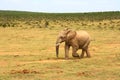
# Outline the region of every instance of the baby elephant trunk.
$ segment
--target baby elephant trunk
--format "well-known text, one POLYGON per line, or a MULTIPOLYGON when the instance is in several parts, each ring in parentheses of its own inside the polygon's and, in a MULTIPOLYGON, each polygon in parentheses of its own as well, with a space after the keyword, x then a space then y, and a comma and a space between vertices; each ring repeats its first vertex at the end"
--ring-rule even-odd
POLYGON ((58 59, 59 52, 59 48, 60 42, 57 41, 56 44, 56 56, 58 59))
POLYGON ((56 56, 58 59, 59 51, 59 47, 62 41, 62 40, 58 38, 56 42, 56 56))
POLYGON ((56 45, 56 56, 58 59, 59 51, 59 45, 56 45))

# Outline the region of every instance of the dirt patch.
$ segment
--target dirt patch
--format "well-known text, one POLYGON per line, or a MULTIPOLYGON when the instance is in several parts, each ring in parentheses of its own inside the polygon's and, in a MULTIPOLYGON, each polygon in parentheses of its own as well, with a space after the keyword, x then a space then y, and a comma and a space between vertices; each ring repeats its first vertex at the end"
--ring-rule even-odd
POLYGON ((79 72, 78 71, 77 76, 85 76, 90 74, 83 72, 79 72))
POLYGON ((119 48, 120 44, 120 43, 108 43, 104 45, 107 46, 109 48, 119 48))
POLYGON ((52 63, 63 62, 67 60, 61 60, 63 59, 59 60, 44 60, 36 61, 24 62, 18 62, 16 63, 22 64, 26 64, 39 63, 52 63))
POLYGON ((94 76, 94 74, 99 72, 99 70, 92 70, 94 71, 89 71, 79 72, 78 71, 76 75, 79 77, 80 76, 87 76, 85 77, 90 76, 94 76))
POLYGON ((9 64, 5 61, 0 61, 0 67, 4 67, 8 65, 9 64))
MULTIPOLYGON (((13 65, 20 66, 29 64, 38 63, 54 63, 68 61, 68 60, 61 59, 55 60, 57 59, 53 59, 51 60, 45 60, 33 61, 27 61, 21 62, 23 61, 18 61, 11 63, 11 66, 15 66, 13 65)), ((0 67, 4 67, 8 66, 9 63, 5 61, 0 61, 0 67)), ((70 61, 70 60, 69 59, 69 61, 70 61)))
POLYGON ((21 70, 12 70, 11 69, 10 74, 18 74, 16 73, 23 74, 32 74, 30 73, 36 74, 40 74, 40 72, 38 71, 32 70, 25 69, 21 70))
POLYGON ((8 52, 0 51, 0 55, 31 55, 29 53, 25 52, 8 52))

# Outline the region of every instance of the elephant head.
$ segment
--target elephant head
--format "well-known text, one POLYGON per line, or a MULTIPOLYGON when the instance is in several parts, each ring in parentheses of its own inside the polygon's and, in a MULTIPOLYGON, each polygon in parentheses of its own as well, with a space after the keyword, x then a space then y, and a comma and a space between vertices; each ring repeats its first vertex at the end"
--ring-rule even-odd
POLYGON ((73 39, 76 35, 76 31, 74 31, 70 29, 67 28, 63 30, 59 33, 56 43, 56 55, 58 58, 59 50, 59 45, 63 42, 68 42, 73 39))

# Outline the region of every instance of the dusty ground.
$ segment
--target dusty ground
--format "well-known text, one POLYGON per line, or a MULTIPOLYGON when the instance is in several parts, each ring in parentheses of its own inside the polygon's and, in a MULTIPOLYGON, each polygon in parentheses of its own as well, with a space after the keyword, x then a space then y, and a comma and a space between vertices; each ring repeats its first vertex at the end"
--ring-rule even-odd
MULTIPOLYGON (((120 31, 116 30, 87 30, 90 34, 94 40, 95 41, 92 41, 89 48, 92 56, 93 57, 89 58, 77 59, 72 57, 71 52, 71 47, 70 50, 70 59, 65 61, 64 56, 64 44, 61 44, 60 48, 60 52, 59 59, 56 58, 55 51, 55 43, 58 30, 53 30, 45 29, 47 30, 41 29, 29 29, 23 30, 25 29, 5 28, 7 29, 0 28, 0 38, 1 36, 0 45, 0 80, 51 80, 80 80, 78 79, 85 80, 119 80, 120 76, 120 50, 120 35, 119 37, 120 31)), ((81 50, 77 51, 80 55, 81 51, 81 50)))

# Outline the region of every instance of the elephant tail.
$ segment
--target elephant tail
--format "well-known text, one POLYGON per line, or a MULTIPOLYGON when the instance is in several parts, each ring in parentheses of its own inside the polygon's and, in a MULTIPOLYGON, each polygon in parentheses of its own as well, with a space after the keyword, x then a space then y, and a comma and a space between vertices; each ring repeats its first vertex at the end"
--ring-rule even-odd
POLYGON ((88 38, 83 47, 83 49, 86 49, 90 43, 91 39, 90 41, 90 38, 88 38))

